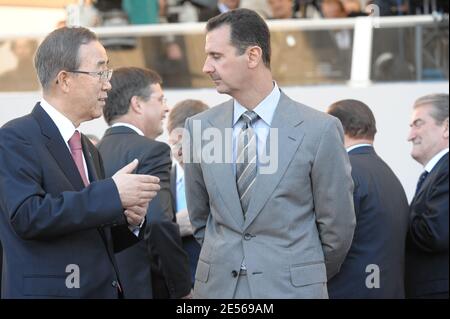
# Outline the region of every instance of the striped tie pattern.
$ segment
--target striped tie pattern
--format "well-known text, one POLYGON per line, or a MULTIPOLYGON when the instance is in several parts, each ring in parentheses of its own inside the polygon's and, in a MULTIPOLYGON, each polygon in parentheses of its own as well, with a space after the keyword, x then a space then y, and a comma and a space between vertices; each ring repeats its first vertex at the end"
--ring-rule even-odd
POLYGON ((243 212, 245 217, 250 201, 253 186, 256 178, 257 172, 256 160, 257 154, 257 142, 255 133, 253 127, 254 123, 259 116, 253 111, 247 111, 240 117, 244 122, 244 126, 238 136, 236 167, 236 175, 237 187, 243 212))

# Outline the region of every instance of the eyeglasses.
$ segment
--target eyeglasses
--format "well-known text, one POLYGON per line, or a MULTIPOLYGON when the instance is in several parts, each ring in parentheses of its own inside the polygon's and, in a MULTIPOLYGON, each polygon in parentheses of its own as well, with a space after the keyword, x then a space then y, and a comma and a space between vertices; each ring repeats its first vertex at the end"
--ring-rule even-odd
POLYGON ((109 81, 110 81, 111 78, 113 73, 113 69, 106 69, 108 70, 98 71, 99 72, 94 71, 92 72, 75 70, 69 71, 66 72, 75 73, 87 74, 89 75, 99 77, 100 81, 104 82, 109 81))

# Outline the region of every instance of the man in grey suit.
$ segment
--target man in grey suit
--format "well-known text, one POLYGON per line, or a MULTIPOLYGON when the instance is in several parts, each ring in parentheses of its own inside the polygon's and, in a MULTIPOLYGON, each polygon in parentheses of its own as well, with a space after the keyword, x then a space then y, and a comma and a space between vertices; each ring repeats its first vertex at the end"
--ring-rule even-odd
POLYGON ((230 95, 233 99, 187 120, 183 143, 187 204, 194 235, 202 246, 197 267, 194 290, 194 298, 328 298, 326 280, 338 272, 351 244, 355 225, 355 216, 352 197, 353 185, 348 157, 343 144, 343 129, 338 120, 292 100, 281 91, 273 80, 270 68, 270 33, 264 20, 252 10, 238 9, 220 15, 208 21, 205 50, 207 55, 203 70, 212 78, 218 92, 230 95))

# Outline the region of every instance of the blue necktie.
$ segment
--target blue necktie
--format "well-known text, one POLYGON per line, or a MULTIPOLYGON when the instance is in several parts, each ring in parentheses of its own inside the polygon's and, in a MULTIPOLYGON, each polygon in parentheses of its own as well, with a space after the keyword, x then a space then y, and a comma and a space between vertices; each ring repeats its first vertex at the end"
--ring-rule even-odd
POLYGON ((429 173, 426 171, 425 171, 420 175, 417 185, 415 194, 416 196, 419 191, 425 180, 429 173))
POLYGON ((176 189, 176 211, 179 212, 179 211, 187 208, 186 198, 185 191, 185 187, 184 176, 177 184, 176 189))

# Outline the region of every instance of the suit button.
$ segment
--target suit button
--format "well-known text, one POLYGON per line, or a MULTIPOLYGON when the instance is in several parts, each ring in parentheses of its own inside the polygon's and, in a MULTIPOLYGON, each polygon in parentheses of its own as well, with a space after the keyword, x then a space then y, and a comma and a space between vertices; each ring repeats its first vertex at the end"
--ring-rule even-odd
POLYGON ((234 278, 236 278, 238 276, 238 272, 235 270, 234 269, 231 273, 234 278))
POLYGON ((251 238, 253 237, 251 234, 247 233, 244 235, 244 240, 248 241, 252 239, 251 238))
POLYGON ((115 279, 113 282, 112 280, 112 285, 114 288, 118 288, 119 285, 117 281, 115 279))

